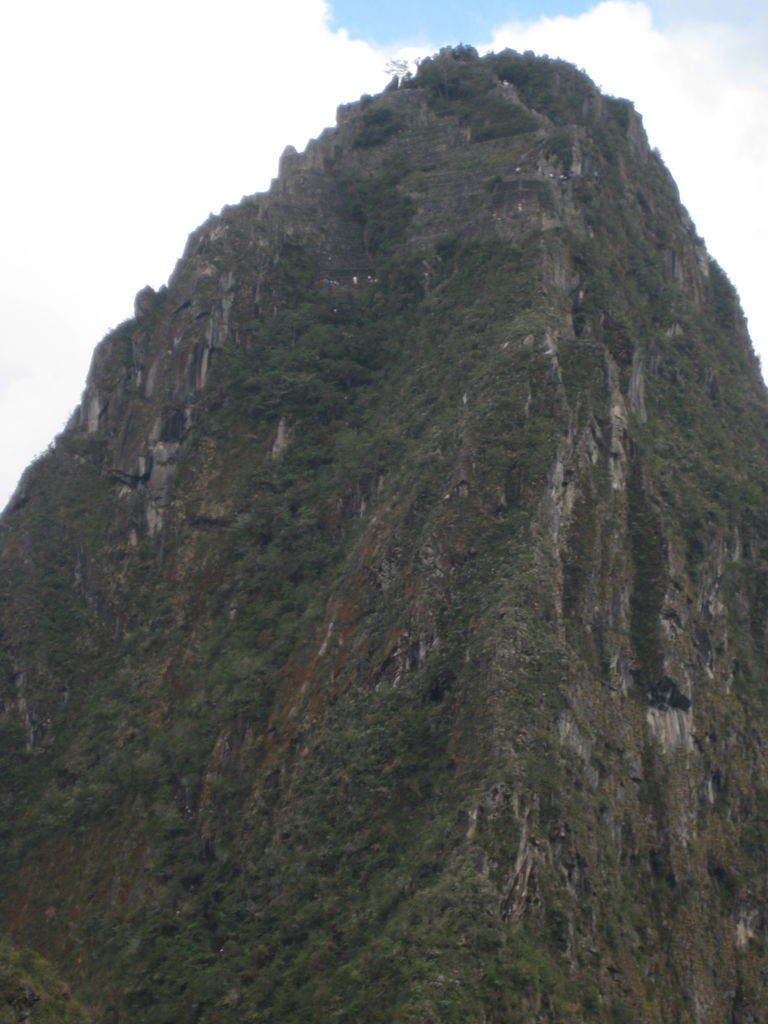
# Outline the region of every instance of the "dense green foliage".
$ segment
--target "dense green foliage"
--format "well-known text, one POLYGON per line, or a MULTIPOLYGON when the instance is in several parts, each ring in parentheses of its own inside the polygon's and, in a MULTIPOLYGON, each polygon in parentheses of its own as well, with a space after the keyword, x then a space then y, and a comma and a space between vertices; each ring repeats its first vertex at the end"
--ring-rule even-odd
POLYGON ((355 139, 355 146, 364 148, 378 145, 384 142, 399 130, 400 126, 397 116, 391 108, 378 106, 363 113, 361 127, 355 139))
POLYGON ((118 1022, 440 1022, 753 1022, 764 1004, 766 622, 768 614, 767 409, 764 392, 728 280, 702 257, 662 165, 636 142, 629 104, 605 99, 572 66, 508 52, 483 59, 465 46, 426 59, 400 88, 361 104, 325 165, 314 215, 290 189, 276 224, 267 201, 246 201, 194 236, 175 278, 150 312, 107 338, 92 380, 105 412, 94 432, 75 425, 30 471, 17 506, 3 519, 0 729, 0 909, 9 932, 52 959, 100 1020, 118 1022), (201 350, 212 362, 204 387, 188 384, 201 350), (174 444, 172 485, 162 490, 164 467, 174 444))
MULTIPOLYGON (((416 74, 404 83, 405 87, 427 89, 433 109, 466 119, 474 128, 477 141, 509 135, 536 128, 535 113, 543 114, 556 125, 587 123, 591 118, 596 96, 594 86, 584 74, 565 61, 543 61, 532 53, 519 54, 508 50, 479 60, 472 46, 447 47, 435 56, 421 61, 416 74), (513 87, 522 102, 518 106, 505 102, 497 96, 500 82, 513 87)), ((626 126, 623 105, 617 103, 611 114, 626 126)))
POLYGON ((0 944, 0 1023, 5 1024, 15 1024, 23 1019, 42 1024, 85 1024, 92 1019, 72 998, 68 988, 57 975, 53 968, 39 955, 28 949, 19 950, 12 947, 5 939, 0 944))

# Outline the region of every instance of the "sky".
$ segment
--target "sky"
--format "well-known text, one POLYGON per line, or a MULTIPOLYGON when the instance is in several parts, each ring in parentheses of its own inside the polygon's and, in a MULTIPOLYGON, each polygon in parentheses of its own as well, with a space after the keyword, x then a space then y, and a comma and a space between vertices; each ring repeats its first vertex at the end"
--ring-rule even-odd
POLYGON ((335 120, 336 106, 385 87, 389 61, 427 56, 445 45, 470 44, 483 53, 508 47, 563 58, 584 69, 605 92, 632 100, 680 188, 681 198, 714 256, 739 291, 756 350, 768 368, 768 289, 765 285, 768 189, 768 7, 762 0, 671 0, 583 2, 572 0, 453 0, 279 0, 24 0, 11 0, 0 16, 0 190, 4 203, 0 248, 0 508, 5 504, 25 466, 52 441, 78 403, 93 349, 107 331, 132 315, 134 294, 147 284, 157 288, 168 280, 189 233, 212 212, 268 188, 286 144, 301 150, 335 120))

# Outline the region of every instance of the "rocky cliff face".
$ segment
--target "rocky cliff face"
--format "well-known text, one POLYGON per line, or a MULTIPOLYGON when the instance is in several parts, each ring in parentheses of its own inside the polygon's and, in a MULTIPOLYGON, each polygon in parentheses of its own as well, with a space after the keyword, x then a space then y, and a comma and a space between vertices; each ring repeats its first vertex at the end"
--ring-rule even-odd
POLYGON ((287 150, 272 190, 225 211, 194 232, 167 288, 138 294, 135 315, 98 346, 80 407, 51 452, 29 469, 2 523, 2 864, 0 910, 13 938, 51 958, 103 1021, 531 1021, 754 1022, 765 1018, 768 813, 766 396, 733 289, 705 251, 631 105, 603 97, 571 66, 507 52, 481 60, 462 47, 423 62, 415 79, 340 110, 338 123, 300 155, 287 150))

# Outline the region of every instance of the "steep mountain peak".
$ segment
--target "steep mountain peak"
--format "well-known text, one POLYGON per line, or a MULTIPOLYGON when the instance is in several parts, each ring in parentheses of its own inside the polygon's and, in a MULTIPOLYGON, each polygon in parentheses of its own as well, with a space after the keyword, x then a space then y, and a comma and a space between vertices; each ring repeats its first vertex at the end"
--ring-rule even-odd
POLYGON ((50 958, 104 1020, 242 1020, 750 1022, 761 1018, 766 944, 766 493, 767 400, 734 291, 708 256, 631 104, 604 96, 573 66, 508 51, 483 58, 461 46, 441 51, 379 95, 339 108, 338 122, 300 154, 288 148, 270 192, 245 199, 195 230, 166 288, 137 294, 134 314, 97 347, 81 404, 52 450, 29 469, 1 525, 3 791, 6 857, 0 878, 0 910, 13 937, 50 958))
MULTIPOLYGON (((447 48, 421 64, 416 75, 402 80, 401 87, 338 109, 338 123, 299 155, 290 146, 282 156, 279 176, 268 194, 253 197, 213 218, 192 234, 167 290, 144 289, 136 298, 136 324, 125 324, 98 349, 83 399, 68 429, 100 437, 119 434, 112 472, 129 487, 140 487, 145 500, 145 520, 150 533, 159 528, 178 450, 192 423, 194 403, 207 378, 212 359, 231 337, 231 312, 236 307, 240 318, 274 314, 306 288, 330 292, 353 285, 362 291, 378 283, 378 269, 396 245, 415 259, 422 255, 422 285, 428 289, 436 250, 447 240, 516 244, 541 232, 543 239, 567 229, 579 240, 595 235, 589 219, 607 189, 640 210, 645 218, 660 204, 660 224, 677 215, 676 235, 664 254, 679 282, 700 303, 708 270, 707 254, 689 222, 676 211, 676 188, 648 147, 640 120, 628 102, 603 98, 587 78, 567 64, 507 52, 480 60, 470 47, 447 48), (125 423, 125 388, 137 388, 144 400, 141 416, 125 423)), ((547 287, 561 290, 567 303, 579 274, 553 252, 547 287)))

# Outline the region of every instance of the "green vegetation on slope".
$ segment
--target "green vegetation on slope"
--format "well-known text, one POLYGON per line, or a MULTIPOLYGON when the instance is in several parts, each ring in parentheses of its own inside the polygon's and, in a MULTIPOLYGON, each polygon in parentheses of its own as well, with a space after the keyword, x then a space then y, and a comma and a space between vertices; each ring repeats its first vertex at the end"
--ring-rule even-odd
POLYGON ((112 337, 103 388, 129 378, 124 420, 95 435, 65 434, 30 474, 24 503, 3 522, 2 860, 0 902, 7 928, 54 960, 104 1021, 552 1022, 750 1021, 763 1005, 764 755, 766 568, 765 399, 728 284, 718 270, 687 280, 699 257, 663 167, 628 144, 629 106, 600 98, 588 80, 566 64, 506 53, 483 60, 464 47, 427 59, 400 92, 424 97, 425 116, 469 127, 468 151, 445 154, 445 178, 463 166, 466 219, 432 235, 423 225, 440 175, 415 158, 408 110, 367 102, 349 133, 353 159, 328 189, 335 214, 374 272, 331 278, 321 230, 276 231, 264 259, 256 205, 230 210, 202 255, 201 292, 231 274, 233 318, 204 390, 196 396, 160 530, 147 526, 148 483, 114 473, 115 454, 135 424, 182 421, 169 379, 157 406, 135 381, 142 351, 182 344, 168 301, 112 337), (542 206, 503 232, 493 220, 529 146, 525 202, 542 206))

